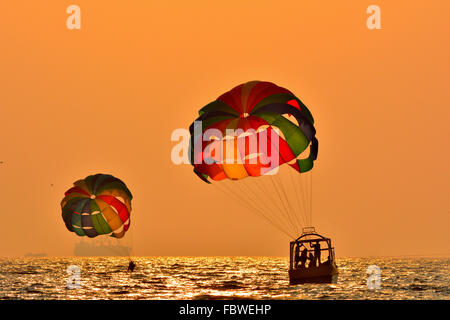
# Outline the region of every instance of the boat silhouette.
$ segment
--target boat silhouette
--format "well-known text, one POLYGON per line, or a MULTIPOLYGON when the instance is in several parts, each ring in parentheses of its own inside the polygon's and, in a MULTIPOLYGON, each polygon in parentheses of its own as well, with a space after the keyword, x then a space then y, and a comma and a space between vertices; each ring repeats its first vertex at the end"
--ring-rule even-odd
POLYGON ((291 285, 307 283, 336 283, 339 274, 337 264, 336 266, 334 248, 331 243, 331 239, 323 236, 317 233, 316 232, 314 227, 307 227, 303 229, 302 235, 290 243, 289 281, 291 285), (325 254, 326 261, 321 261, 321 254, 322 250, 325 254), (308 266, 305 265, 308 261, 308 266))
POLYGON ((75 256, 130 256, 131 252, 131 247, 125 244, 118 243, 118 241, 113 241, 110 239, 90 239, 86 240, 82 239, 76 244, 73 252, 75 256))
POLYGON ((47 253, 27 253, 26 252, 25 257, 47 257, 47 253))

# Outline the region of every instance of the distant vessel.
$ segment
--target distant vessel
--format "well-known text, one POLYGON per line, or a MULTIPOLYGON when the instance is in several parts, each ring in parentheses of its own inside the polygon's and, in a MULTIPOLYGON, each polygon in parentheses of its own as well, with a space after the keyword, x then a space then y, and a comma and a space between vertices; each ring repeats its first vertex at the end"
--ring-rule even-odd
POLYGON ((131 252, 131 247, 123 244, 115 243, 110 240, 97 240, 99 239, 92 240, 82 240, 75 245, 74 252, 74 256, 130 256, 131 252))
POLYGON ((47 253, 27 253, 26 252, 25 257, 46 257, 47 255, 47 253))

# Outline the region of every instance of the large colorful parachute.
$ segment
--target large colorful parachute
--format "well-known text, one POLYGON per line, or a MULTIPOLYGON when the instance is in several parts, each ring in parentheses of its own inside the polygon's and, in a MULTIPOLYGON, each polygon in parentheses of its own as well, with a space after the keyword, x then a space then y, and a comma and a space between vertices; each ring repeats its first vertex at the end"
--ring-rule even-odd
POLYGON ((311 225, 312 179, 309 171, 313 168, 318 152, 318 142, 312 114, 304 104, 291 92, 270 82, 252 81, 240 85, 225 93, 215 100, 199 110, 199 116, 190 127, 191 138, 190 143, 190 161, 194 168, 194 172, 205 182, 214 184, 220 189, 242 203, 254 212, 258 213, 276 227, 292 238, 297 236, 301 226, 311 225), (288 170, 287 175, 279 172, 288 170))
POLYGON ((87 236, 91 238, 101 235, 109 235, 116 238, 122 238, 130 226, 130 218, 132 194, 125 184, 119 179, 111 175, 101 174, 96 174, 75 182, 73 187, 65 192, 65 196, 61 202, 62 214, 63 219, 68 230, 75 233, 79 236, 87 236))
POLYGON ((263 170, 267 161, 261 160, 268 158, 273 151, 278 155, 277 164, 287 163, 299 172, 305 172, 311 170, 318 151, 318 142, 315 136, 314 120, 308 108, 292 93, 286 89, 269 82, 252 81, 238 86, 221 96, 215 101, 200 109, 199 116, 196 120, 202 123, 202 130, 195 134, 195 123, 190 126, 191 140, 191 162, 194 167, 194 172, 207 182, 208 177, 214 180, 232 179, 237 180, 250 176, 259 176, 268 170, 263 170), (257 132, 265 132, 272 143, 268 143, 267 148, 259 148, 260 138, 258 134, 254 135, 258 146, 255 156, 259 158, 256 162, 249 147, 251 136, 245 133, 251 129, 257 132), (224 160, 225 150, 220 157, 217 152, 213 155, 209 154, 208 150, 220 148, 207 148, 214 144, 222 144, 222 150, 234 148, 236 157, 231 165, 224 160), (223 139, 213 139, 205 142, 204 133, 210 129, 218 129, 222 134, 223 139), (242 134, 229 137, 225 132, 230 129, 242 130, 242 134), (309 157, 304 158, 297 158, 309 145, 310 147, 309 157), (216 161, 205 161, 205 159, 211 159, 216 161))

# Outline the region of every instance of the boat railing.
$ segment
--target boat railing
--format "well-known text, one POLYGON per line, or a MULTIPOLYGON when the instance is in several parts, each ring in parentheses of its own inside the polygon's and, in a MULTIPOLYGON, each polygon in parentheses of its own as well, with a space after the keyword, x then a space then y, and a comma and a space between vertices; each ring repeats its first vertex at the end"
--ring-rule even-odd
POLYGON ((316 233, 315 228, 316 227, 303 227, 302 230, 302 235, 305 234, 309 234, 316 233))

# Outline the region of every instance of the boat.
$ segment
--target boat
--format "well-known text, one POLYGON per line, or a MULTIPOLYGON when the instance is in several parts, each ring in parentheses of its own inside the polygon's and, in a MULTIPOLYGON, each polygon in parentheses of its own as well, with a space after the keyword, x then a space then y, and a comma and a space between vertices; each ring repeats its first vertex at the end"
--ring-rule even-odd
POLYGON ((87 240, 82 240, 77 243, 76 244, 73 252, 75 256, 130 256, 131 252, 131 247, 126 245, 122 244, 115 243, 110 240, 104 240, 91 239, 87 240))
POLYGON ((47 253, 27 253, 26 252, 25 257, 47 257, 47 253))
POLYGON ((338 278, 338 268, 335 261, 335 253, 331 243, 331 239, 323 236, 316 232, 314 227, 303 228, 301 236, 295 240, 290 242, 289 281, 291 285, 307 283, 336 283, 338 278), (322 262, 321 260, 322 252, 328 253, 327 260, 322 262))

